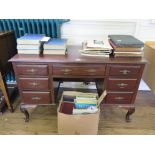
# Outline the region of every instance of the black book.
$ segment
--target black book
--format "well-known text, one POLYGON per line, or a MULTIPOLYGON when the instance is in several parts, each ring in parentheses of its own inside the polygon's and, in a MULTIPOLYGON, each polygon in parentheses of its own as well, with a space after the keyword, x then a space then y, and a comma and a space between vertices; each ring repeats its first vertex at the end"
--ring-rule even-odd
POLYGON ((69 102, 73 102, 74 104, 74 100, 76 99, 76 96, 63 95, 63 101, 69 102))
POLYGON ((112 42, 118 47, 129 47, 140 48, 144 47, 144 43, 133 36, 131 35, 108 35, 109 39, 111 39, 112 42))

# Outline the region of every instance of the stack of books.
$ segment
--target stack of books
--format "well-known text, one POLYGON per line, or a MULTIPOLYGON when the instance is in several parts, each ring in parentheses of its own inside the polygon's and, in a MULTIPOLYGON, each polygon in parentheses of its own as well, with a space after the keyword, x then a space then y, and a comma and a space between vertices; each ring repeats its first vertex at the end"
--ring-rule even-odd
POLYGON ((43 34, 25 34, 25 35, 17 39, 17 46, 18 54, 40 54, 41 51, 42 41, 44 39, 45 35, 43 34))
POLYGON ((90 113, 94 113, 98 111, 98 95, 95 93, 85 93, 73 91, 65 91, 63 94, 62 100, 60 108, 60 112, 62 113, 69 114, 75 114, 90 113))
POLYGON ((101 40, 93 40, 87 41, 83 43, 83 47, 81 51, 80 49, 81 55, 90 56, 100 56, 109 57, 109 56, 111 53, 112 48, 111 47, 108 41, 108 37, 107 39, 101 40))
POLYGON ((67 39, 60 39, 56 38, 58 39, 54 38, 56 39, 51 39, 47 42, 44 43, 44 49, 43 54, 52 55, 63 55, 67 54, 67 39))
POLYGON ((143 55, 143 51, 144 43, 136 38, 130 35, 110 35, 108 36, 109 38, 109 42, 112 47, 114 50, 114 55, 120 57, 118 56, 123 57, 142 57, 143 55))

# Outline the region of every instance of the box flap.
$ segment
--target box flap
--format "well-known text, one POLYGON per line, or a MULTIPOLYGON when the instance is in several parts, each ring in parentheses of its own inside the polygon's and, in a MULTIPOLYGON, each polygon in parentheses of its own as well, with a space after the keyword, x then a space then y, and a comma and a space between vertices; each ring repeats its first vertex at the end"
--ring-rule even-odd
POLYGON ((107 94, 107 93, 106 89, 101 95, 98 100, 97 108, 98 107, 99 107, 101 103, 107 94))

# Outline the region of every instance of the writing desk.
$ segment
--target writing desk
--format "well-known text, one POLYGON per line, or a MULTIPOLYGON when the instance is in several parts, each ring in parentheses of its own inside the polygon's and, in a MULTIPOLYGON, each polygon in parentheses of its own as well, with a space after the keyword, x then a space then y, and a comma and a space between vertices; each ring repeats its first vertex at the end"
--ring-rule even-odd
POLYGON ((26 118, 25 121, 29 121, 29 114, 26 108, 30 106, 45 105, 54 105, 55 103, 54 80, 73 81, 95 81, 99 89, 98 88, 99 95, 105 88, 107 91, 107 95, 103 102, 102 106, 118 106, 123 108, 127 108, 126 121, 130 120, 129 116, 135 111, 135 107, 134 103, 143 71, 146 61, 142 58, 136 58, 104 57, 82 56, 78 50, 82 47, 76 46, 68 46, 68 55, 64 56, 48 55, 41 57, 34 55, 21 55, 17 54, 9 61, 13 63, 13 67, 15 72, 20 94, 21 98, 21 111, 25 114, 26 118))

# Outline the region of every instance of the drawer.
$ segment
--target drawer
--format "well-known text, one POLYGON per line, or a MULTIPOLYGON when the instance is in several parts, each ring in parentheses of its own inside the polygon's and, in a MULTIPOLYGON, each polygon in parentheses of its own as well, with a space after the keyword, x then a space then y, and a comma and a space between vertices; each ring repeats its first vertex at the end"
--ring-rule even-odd
POLYGON ((123 66, 125 65, 121 66, 115 65, 117 66, 110 66, 110 68, 109 75, 112 76, 122 76, 126 77, 131 76, 138 77, 140 72, 140 68, 142 67, 138 66, 123 66))
POLYGON ((74 65, 72 66, 70 65, 53 65, 53 75, 80 75, 78 76, 82 75, 80 76, 85 75, 90 75, 101 76, 105 75, 105 67, 104 65, 100 66, 102 65, 79 65, 81 66, 77 65, 78 66, 74 65))
POLYGON ((116 91, 134 91, 136 87, 137 81, 137 79, 121 79, 113 78, 109 78, 108 81, 107 86, 107 90, 116 91))
POLYGON ((16 65, 17 73, 20 75, 37 75, 44 76, 48 75, 48 66, 46 65, 16 65))
POLYGON ((49 82, 48 78, 19 78, 19 85, 20 89, 27 90, 48 90, 49 88, 49 84, 48 80, 49 82))
POLYGON ((119 93, 111 92, 109 93, 108 93, 105 100, 106 100, 106 104, 131 104, 132 99, 133 95, 132 91, 131 93, 119 93))
POLYGON ((50 92, 41 92, 27 91, 22 91, 23 102, 26 104, 49 104, 50 102, 50 92))

